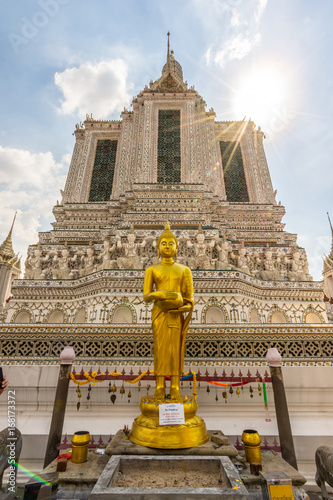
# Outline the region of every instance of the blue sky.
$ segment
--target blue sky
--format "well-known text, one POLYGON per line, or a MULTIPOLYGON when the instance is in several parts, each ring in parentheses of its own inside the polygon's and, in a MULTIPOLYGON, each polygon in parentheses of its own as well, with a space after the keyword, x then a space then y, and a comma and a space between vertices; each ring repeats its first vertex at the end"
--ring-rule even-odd
POLYGON ((326 212, 333 214, 332 198, 333 176, 331 167, 333 152, 333 80, 332 35, 333 3, 329 0, 189 0, 163 2, 159 0, 14 0, 8 2, 2 0, 0 24, 0 105, 1 115, 0 138, 0 238, 4 239, 8 232, 14 211, 19 211, 13 239, 15 249, 24 256, 28 244, 37 243, 37 231, 51 229, 52 209, 63 188, 74 143, 72 133, 76 124, 91 112, 95 118, 118 119, 120 112, 149 81, 159 78, 166 56, 166 32, 171 31, 171 47, 183 68, 184 78, 197 89, 207 103, 207 108, 213 107, 219 120, 251 118, 266 132, 265 148, 274 188, 286 211, 284 219, 287 230, 298 234, 298 245, 306 247, 311 272, 316 280, 321 279, 322 256, 330 251, 331 237, 326 212))

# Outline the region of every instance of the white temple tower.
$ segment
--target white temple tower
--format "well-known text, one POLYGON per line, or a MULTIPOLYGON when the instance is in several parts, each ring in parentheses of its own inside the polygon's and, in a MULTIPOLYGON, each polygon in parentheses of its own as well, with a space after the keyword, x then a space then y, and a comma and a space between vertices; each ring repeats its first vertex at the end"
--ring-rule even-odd
MULTIPOLYGON (((9 284, 19 265, 14 253, 1 254, 0 272, 7 272, 1 294, 1 355, 17 388, 24 417, 26 441, 32 440, 38 428, 41 456, 47 435, 57 370, 53 368, 64 346, 69 343, 75 349, 77 370, 83 367, 110 367, 129 373, 153 366, 150 306, 142 301, 144 269, 157 258, 155 243, 168 218, 180 244, 178 259, 193 270, 196 303, 187 338, 185 362, 189 368, 210 374, 242 370, 265 370, 267 348, 277 347, 283 358, 287 389, 291 402, 290 409, 297 453, 304 456, 318 444, 330 443, 333 404, 328 372, 332 365, 332 324, 327 315, 322 282, 314 282, 309 274, 306 251, 298 246, 296 235, 284 231, 284 207, 276 201, 263 146, 264 132, 251 121, 217 121, 214 109, 206 110, 205 102, 195 89, 184 81, 182 70, 168 44, 167 60, 158 79, 145 87, 133 100, 131 110, 124 109, 119 120, 99 120, 87 115, 85 122, 76 126, 74 151, 61 202, 53 208, 55 220, 50 231, 39 233, 39 242, 29 247, 24 279, 15 279, 11 287, 12 299, 7 303, 9 284)), ((221 426, 225 433, 235 437, 246 427, 256 426, 262 435, 277 436, 276 421, 262 426, 263 402, 257 398, 233 400, 221 410, 221 393, 216 402, 203 383, 199 393, 199 405, 208 427, 221 426)), ((81 407, 82 414, 91 424, 90 433, 108 435, 131 421, 137 412, 140 388, 132 389, 132 397, 118 397, 111 414, 109 394, 101 385, 93 389, 93 402, 81 407)), ((77 431, 76 394, 73 386, 68 406, 65 433, 77 431)), ((327 261, 326 275, 331 276, 331 262, 327 261)), ((9 236, 1 249, 9 247, 9 236)))

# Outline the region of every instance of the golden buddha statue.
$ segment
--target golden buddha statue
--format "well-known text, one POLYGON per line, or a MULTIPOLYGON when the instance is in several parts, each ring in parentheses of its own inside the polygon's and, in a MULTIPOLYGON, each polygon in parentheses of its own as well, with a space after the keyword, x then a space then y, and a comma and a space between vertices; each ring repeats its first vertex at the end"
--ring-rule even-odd
POLYGON ((183 370, 186 334, 194 306, 194 296, 191 269, 175 261, 178 248, 178 242, 167 221, 166 229, 159 238, 157 246, 160 262, 146 269, 144 284, 144 300, 148 303, 154 301, 152 312, 152 325, 154 344, 154 371, 156 379, 156 388, 154 396, 142 398, 140 406, 142 413, 134 422, 129 439, 135 443, 150 447, 163 448, 186 448, 200 445, 208 440, 205 424, 201 418, 195 415, 197 407, 196 398, 182 397, 180 391, 180 380, 183 370), (159 405, 177 403, 184 406, 185 424, 173 425, 159 425, 159 405), (171 381, 170 390, 170 397, 166 399, 165 386, 165 379, 170 376, 171 381), (185 319, 184 313, 188 313, 185 319))
POLYGON ((180 398, 180 378, 183 371, 186 332, 191 318, 194 304, 194 299, 192 277, 190 269, 174 260, 178 249, 178 243, 176 238, 170 230, 168 223, 165 230, 159 238, 158 243, 158 253, 161 258, 161 262, 146 269, 144 285, 144 298, 145 302, 155 301, 152 311, 152 326, 154 342, 154 371, 156 379, 156 388, 155 397, 165 399, 165 376, 171 376, 170 399, 180 398), (186 312, 188 313, 186 320, 183 319, 186 312))

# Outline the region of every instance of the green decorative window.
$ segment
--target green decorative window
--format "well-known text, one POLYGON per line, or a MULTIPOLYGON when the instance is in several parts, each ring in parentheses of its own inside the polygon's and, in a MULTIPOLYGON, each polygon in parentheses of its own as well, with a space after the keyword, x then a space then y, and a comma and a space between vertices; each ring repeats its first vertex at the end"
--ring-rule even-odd
POLYGON ((158 133, 158 168, 157 183, 181 183, 181 163, 180 140, 180 110, 159 110, 158 133))
POLYGON ((109 201, 112 189, 115 166, 117 149, 117 140, 98 140, 96 151, 93 171, 90 189, 89 202, 109 201))
POLYGON ((224 176, 227 200, 231 202, 249 202, 249 198, 244 170, 242 155, 240 145, 235 142, 229 141, 220 141, 220 146, 224 176))

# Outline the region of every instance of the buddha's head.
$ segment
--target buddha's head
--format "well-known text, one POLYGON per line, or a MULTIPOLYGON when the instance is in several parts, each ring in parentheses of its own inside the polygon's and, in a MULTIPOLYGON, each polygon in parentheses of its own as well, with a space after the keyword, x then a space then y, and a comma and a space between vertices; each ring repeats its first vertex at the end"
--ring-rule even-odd
POLYGON ((160 236, 157 243, 158 255, 162 257, 176 257, 178 248, 178 242, 176 236, 171 232, 169 222, 168 220, 164 232, 160 236))

